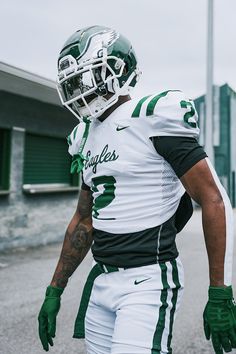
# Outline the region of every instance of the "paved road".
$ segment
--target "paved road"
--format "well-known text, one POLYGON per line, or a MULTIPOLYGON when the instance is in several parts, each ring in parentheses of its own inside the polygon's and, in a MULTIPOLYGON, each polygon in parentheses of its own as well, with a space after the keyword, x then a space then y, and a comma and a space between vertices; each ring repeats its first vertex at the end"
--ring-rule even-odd
MULTIPOLYGON (((0 255, 0 354, 40 354, 44 352, 41 348, 37 335, 37 315, 43 299, 46 286, 49 282, 59 254, 60 245, 53 245, 31 250, 24 250, 0 255)), ((204 339, 202 327, 202 313, 207 297, 208 278, 207 261, 200 223, 201 213, 197 211, 185 229, 178 237, 178 243, 182 260, 184 264, 186 285, 183 303, 176 321, 173 344, 173 354, 213 354, 210 344, 204 339)), ((56 354, 85 354, 83 340, 72 339, 73 325, 81 294, 81 291, 91 264, 91 254, 84 261, 71 280, 63 296, 62 307, 58 316, 57 335, 54 347, 50 352, 56 354)), ((236 262, 234 268, 234 287, 236 290, 236 262)))

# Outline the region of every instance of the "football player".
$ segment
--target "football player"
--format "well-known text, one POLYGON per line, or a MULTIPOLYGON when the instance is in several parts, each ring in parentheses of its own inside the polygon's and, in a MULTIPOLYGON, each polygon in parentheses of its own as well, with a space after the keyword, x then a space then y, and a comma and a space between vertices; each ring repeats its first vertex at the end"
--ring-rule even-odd
POLYGON ((101 26, 92 26, 77 31, 68 39, 61 50, 58 62, 58 91, 63 104, 80 120, 68 138, 69 152, 73 157, 72 172, 82 173, 82 184, 77 208, 67 229, 59 261, 39 314, 39 335, 44 349, 48 351, 56 332, 56 319, 60 306, 60 299, 70 277, 91 248, 94 260, 94 264, 85 285, 74 329, 74 338, 86 338, 87 354, 163 354, 172 353, 171 344, 173 326, 176 313, 179 307, 184 285, 183 269, 175 241, 176 235, 184 226, 192 214, 191 196, 202 208, 202 218, 206 247, 208 252, 210 281, 208 293, 209 298, 203 314, 205 335, 207 339, 211 338, 215 353, 229 352, 236 347, 236 313, 231 284, 233 241, 233 219, 230 201, 202 147, 196 142, 199 135, 197 114, 192 100, 179 90, 168 90, 136 99, 130 97, 130 91, 136 84, 140 74, 135 53, 129 41, 115 30, 101 26))

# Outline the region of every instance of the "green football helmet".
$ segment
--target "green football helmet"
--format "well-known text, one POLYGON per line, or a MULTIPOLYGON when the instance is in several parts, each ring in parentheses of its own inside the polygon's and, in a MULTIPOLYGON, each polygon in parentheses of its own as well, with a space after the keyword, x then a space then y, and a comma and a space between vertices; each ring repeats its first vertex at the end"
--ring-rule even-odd
POLYGON ((98 117, 110 107, 118 101, 119 96, 128 95, 131 89, 136 85, 140 72, 137 67, 137 61, 135 53, 130 42, 123 36, 113 29, 101 26, 93 26, 81 29, 74 33, 65 43, 60 53, 58 61, 58 92, 63 105, 67 107, 79 120, 85 120, 98 117))

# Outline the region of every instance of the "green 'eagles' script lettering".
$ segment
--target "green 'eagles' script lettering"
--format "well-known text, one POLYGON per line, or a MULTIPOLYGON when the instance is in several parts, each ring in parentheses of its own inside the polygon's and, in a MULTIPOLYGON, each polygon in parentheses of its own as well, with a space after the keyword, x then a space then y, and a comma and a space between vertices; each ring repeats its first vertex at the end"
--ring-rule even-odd
POLYGON ((86 160, 87 160, 85 164, 85 169, 90 168, 88 167, 93 167, 92 170, 94 174, 97 172, 97 165, 100 164, 105 163, 110 161, 114 161, 118 159, 120 155, 116 155, 116 153, 114 149, 113 152, 109 152, 108 149, 108 144, 107 144, 99 155, 91 156, 91 151, 89 150, 86 155, 86 160))

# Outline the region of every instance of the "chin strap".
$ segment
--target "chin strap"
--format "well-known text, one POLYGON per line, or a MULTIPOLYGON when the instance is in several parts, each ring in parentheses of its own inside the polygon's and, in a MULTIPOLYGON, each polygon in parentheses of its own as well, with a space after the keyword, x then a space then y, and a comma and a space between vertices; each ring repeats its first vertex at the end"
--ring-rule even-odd
POLYGON ((86 123, 85 128, 82 139, 80 145, 79 149, 78 154, 74 155, 72 160, 70 172, 73 174, 76 173, 80 173, 82 170, 84 166, 84 161, 85 161, 89 160, 83 155, 83 150, 88 137, 89 131, 89 129, 91 121, 87 119, 84 119, 85 125, 86 123))

